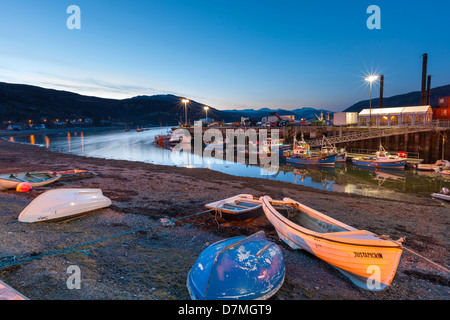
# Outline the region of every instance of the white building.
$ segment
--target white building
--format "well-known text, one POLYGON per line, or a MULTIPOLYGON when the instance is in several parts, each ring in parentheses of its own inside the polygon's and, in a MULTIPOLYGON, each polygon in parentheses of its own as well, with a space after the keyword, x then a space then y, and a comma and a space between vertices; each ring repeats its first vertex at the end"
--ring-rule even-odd
POLYGON ((358 126, 369 126, 371 118, 372 126, 376 127, 395 126, 419 126, 428 124, 432 121, 433 113, 431 106, 414 106, 406 107, 384 108, 379 108, 365 109, 360 112, 358 116, 358 126))
POLYGON ((338 113, 334 113, 333 116, 333 125, 336 126, 344 126, 357 125, 358 123, 358 113, 356 112, 342 112, 338 113))

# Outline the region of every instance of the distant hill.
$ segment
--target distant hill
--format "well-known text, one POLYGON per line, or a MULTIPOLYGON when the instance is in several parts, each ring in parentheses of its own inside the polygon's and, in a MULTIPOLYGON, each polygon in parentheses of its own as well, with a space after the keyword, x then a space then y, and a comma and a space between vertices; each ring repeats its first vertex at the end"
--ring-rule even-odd
MULTIPOLYGON (((36 86, 20 84, 13 84, 0 82, 0 121, 6 121, 21 122, 31 120, 36 123, 43 119, 81 119, 90 118, 96 123, 102 121, 131 122, 144 124, 163 125, 176 125, 180 120, 184 121, 185 117, 184 104, 181 103, 182 97, 170 94, 149 96, 145 95, 138 96, 127 99, 109 99, 82 95, 71 92, 44 88, 36 86)), ((314 119, 320 115, 320 111, 313 108, 302 108, 294 110, 273 110, 266 108, 255 110, 251 109, 243 110, 219 110, 211 107, 208 111, 208 117, 218 121, 233 122, 244 116, 261 121, 262 117, 269 116, 275 111, 280 115, 295 114, 297 119, 303 118, 314 119)), ((188 118, 191 122, 206 117, 203 103, 191 100, 188 106, 188 118)), ((324 110, 324 116, 329 112, 324 110)))
MULTIPOLYGON (((53 119, 69 119, 90 118, 95 121, 106 120, 141 123, 159 125, 176 125, 180 119, 185 120, 184 106, 181 102, 182 97, 170 95, 139 96, 127 99, 108 99, 82 95, 70 92, 43 88, 36 86, 17 84, 12 84, 0 82, 0 121, 12 121, 16 122, 30 120, 37 121, 44 118, 53 119)), ((202 103, 191 100, 188 106, 188 117, 191 121, 201 118, 206 118, 202 103)), ((208 111, 208 116, 219 120, 232 121, 236 115, 211 108, 208 111)))
MULTIPOLYGON (((397 95, 390 97, 383 97, 383 108, 391 107, 412 106, 416 106, 420 105, 421 95, 421 91, 416 91, 405 94, 397 95)), ((430 91, 430 105, 434 107, 438 105, 438 97, 450 96, 450 85, 446 85, 440 87, 432 88, 430 91)), ((361 110, 369 108, 370 100, 365 100, 359 102, 344 110, 344 112, 360 112, 361 110)), ((379 98, 374 98, 376 99, 372 99, 372 108, 379 108, 379 98)))

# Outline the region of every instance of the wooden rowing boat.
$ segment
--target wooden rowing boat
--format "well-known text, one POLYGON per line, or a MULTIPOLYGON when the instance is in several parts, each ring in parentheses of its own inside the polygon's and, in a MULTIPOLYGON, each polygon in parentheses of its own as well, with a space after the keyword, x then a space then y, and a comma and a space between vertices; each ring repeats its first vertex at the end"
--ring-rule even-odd
POLYGON ((101 189, 55 189, 44 192, 31 202, 21 213, 18 218, 19 221, 29 223, 51 220, 67 218, 87 212, 107 207, 111 205, 111 200, 104 196, 101 189))
POLYGON ((399 241, 394 241, 365 230, 359 230, 334 219, 289 198, 281 200, 274 200, 266 196, 261 198, 265 215, 275 228, 280 238, 294 249, 304 249, 332 265, 348 277, 353 283, 362 288, 375 291, 383 290, 391 284, 396 272, 403 248, 399 241))
POLYGON ((54 182, 61 178, 61 174, 54 172, 27 172, 25 173, 18 173, 4 174, 0 175, 0 190, 14 189, 21 183, 26 182, 30 184, 33 188, 43 186, 54 182))
POLYGON ((234 299, 257 300, 265 300, 275 294, 283 284, 285 276, 285 266, 281 248, 274 243, 267 240, 263 230, 247 237, 243 236, 235 237, 219 241, 205 249, 199 256, 188 274, 187 283, 188 292, 193 300, 230 300, 234 299))
POLYGON ((240 194, 235 196, 222 200, 207 204, 205 206, 207 209, 214 210, 220 213, 224 219, 235 220, 239 220, 243 221, 257 217, 263 213, 261 200, 255 199, 251 194, 240 194))

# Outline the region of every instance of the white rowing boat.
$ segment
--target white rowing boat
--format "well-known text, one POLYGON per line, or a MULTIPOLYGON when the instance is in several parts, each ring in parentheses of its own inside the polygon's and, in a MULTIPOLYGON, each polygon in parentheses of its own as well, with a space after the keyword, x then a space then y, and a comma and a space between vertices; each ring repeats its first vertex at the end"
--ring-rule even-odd
POLYGON ((252 195, 248 194, 240 194, 235 196, 222 200, 207 204, 204 206, 208 209, 216 211, 220 213, 224 219, 237 220, 243 221, 257 217, 263 213, 261 200, 254 199, 252 195))
POLYGON ((303 249, 334 266, 349 278, 353 283, 362 288, 375 291, 383 290, 391 284, 396 272, 403 248, 399 241, 395 241, 378 236, 366 230, 359 230, 334 219, 291 199, 272 200, 269 196, 261 197, 264 212, 268 219, 274 226, 280 238, 294 249, 303 249))
POLYGON ((107 207, 111 205, 111 200, 104 196, 101 189, 55 189, 43 193, 31 202, 21 213, 18 218, 19 221, 29 223, 66 218, 87 212, 107 207))

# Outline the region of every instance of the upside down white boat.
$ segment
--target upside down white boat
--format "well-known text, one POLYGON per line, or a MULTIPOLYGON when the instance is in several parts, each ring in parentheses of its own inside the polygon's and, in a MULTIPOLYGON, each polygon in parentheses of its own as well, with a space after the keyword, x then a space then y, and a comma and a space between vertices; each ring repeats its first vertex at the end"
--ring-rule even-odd
POLYGON ((31 202, 21 213, 18 218, 19 221, 29 223, 66 218, 87 212, 107 207, 111 205, 111 200, 104 196, 101 189, 84 189, 79 188, 75 189, 56 189, 44 192, 31 202))
POLYGON ((394 278, 403 249, 400 243, 402 239, 395 241, 377 235, 365 230, 359 230, 336 220, 289 198, 281 200, 272 200, 269 196, 261 197, 264 212, 268 219, 274 226, 280 238, 294 249, 303 249, 332 265, 348 277, 356 285, 364 289, 375 291, 379 291, 388 287, 394 278))

